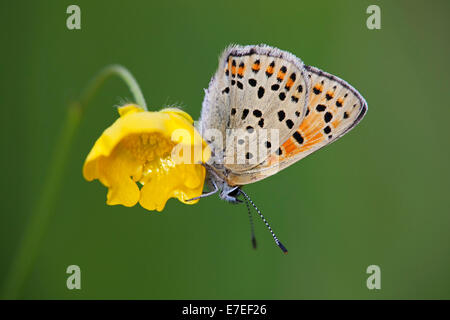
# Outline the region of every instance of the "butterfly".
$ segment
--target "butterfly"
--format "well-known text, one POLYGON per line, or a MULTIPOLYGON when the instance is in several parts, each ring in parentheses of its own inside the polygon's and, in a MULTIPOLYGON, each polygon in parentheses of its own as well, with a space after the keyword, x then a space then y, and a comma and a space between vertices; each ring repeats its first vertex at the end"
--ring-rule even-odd
MULTIPOLYGON (((367 103, 357 90, 340 78, 314 67, 305 65, 301 60, 291 53, 266 45, 253 45, 245 46, 231 45, 224 51, 219 59, 219 67, 206 89, 198 128, 211 150, 211 159, 206 163, 208 184, 213 190, 205 193, 199 197, 205 197, 219 192, 221 199, 234 203, 242 202, 238 197, 243 196, 251 217, 249 203, 254 207, 270 231, 276 244, 287 254, 286 249, 276 236, 267 221, 242 187, 273 175, 321 148, 337 140, 358 124, 367 112, 367 103)), ((254 247, 256 246, 252 223, 252 239, 254 247)))

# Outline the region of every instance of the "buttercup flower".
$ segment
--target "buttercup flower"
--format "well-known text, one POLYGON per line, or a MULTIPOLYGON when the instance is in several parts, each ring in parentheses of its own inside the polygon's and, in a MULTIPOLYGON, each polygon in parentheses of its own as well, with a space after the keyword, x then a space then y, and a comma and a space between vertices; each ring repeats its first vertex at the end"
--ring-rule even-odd
POLYGON ((126 105, 118 109, 120 116, 111 126, 104 131, 93 147, 84 163, 83 174, 86 180, 91 181, 98 178, 108 189, 107 204, 112 205, 120 204, 130 207, 139 202, 141 206, 148 210, 162 211, 168 199, 174 197, 184 203, 193 204, 199 200, 189 201, 187 200, 201 195, 205 178, 205 169, 201 163, 209 159, 210 151, 207 145, 193 126, 193 120, 187 113, 175 108, 164 109, 158 112, 145 111, 137 105, 126 105))

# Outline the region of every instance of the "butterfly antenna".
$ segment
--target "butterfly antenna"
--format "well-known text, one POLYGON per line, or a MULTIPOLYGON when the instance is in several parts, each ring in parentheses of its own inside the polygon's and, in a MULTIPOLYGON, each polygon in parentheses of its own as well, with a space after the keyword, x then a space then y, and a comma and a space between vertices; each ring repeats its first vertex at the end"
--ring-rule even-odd
POLYGON ((240 190, 240 193, 242 193, 246 199, 247 200, 251 203, 254 208, 258 213, 268 229, 271 233, 274 240, 277 246, 286 254, 288 253, 287 249, 284 246, 278 239, 270 226, 268 222, 264 217, 260 211, 256 206, 254 203, 246 193, 242 190, 240 190))
POLYGON ((254 249, 258 248, 257 247, 257 244, 255 235, 254 228, 253 218, 252 218, 250 206, 248 201, 247 198, 244 198, 246 206, 248 211, 249 221, 250 221, 252 244, 254 249))

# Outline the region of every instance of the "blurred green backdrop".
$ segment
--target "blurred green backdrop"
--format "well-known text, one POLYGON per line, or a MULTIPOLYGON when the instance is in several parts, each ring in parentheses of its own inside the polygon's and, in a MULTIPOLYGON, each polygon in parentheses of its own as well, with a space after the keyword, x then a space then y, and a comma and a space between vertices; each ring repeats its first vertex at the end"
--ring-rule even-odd
POLYGON ((0 231, 0 287, 5 283, 11 263, 30 217, 42 192, 42 185, 49 173, 49 161, 61 131, 68 104, 76 98, 95 73, 108 64, 119 63, 129 68, 140 84, 150 108, 157 109, 169 104, 178 104, 197 119, 200 113, 203 92, 216 68, 218 55, 230 43, 247 44, 266 43, 292 52, 308 63, 338 75, 356 87, 368 101, 369 113, 358 127, 342 139, 276 175, 246 188, 289 250, 287 257, 276 247, 261 221, 255 218, 259 249, 251 249, 249 225, 245 206, 232 206, 213 196, 189 207, 172 198, 162 213, 148 212, 138 206, 131 208, 106 206, 106 189, 98 181, 90 183, 83 180, 81 170, 83 162, 95 140, 117 117, 114 106, 132 97, 125 85, 117 79, 108 80, 84 115, 73 145, 53 215, 42 241, 38 256, 19 298, 68 299, 305 299, 450 298, 450 214, 448 196, 450 184, 448 129, 450 106, 447 98, 450 70, 448 32, 450 26, 448 1, 257 1, 65 1, 1 1, 1 37, 2 173, 0 231), (82 289, 70 291, 66 288, 66 267, 72 264, 80 265, 82 274, 82 289), (81 7, 81 30, 71 31, 66 28, 66 7, 74 2, 81 7), (381 290, 369 291, 366 286, 366 267, 373 264, 381 266, 381 290), (382 30, 368 30, 366 9, 371 3, 381 6, 382 30))

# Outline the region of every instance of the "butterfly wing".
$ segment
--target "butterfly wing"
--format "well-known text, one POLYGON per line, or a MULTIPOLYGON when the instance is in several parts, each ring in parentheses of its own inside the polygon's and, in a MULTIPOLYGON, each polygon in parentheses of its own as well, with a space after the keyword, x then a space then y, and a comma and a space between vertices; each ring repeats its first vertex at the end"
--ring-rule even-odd
POLYGON ((338 139, 357 125, 367 112, 367 104, 363 97, 351 85, 339 78, 314 67, 306 66, 307 75, 310 79, 311 87, 311 92, 305 118, 290 137, 284 141, 277 153, 273 153, 261 164, 244 173, 232 172, 228 177, 229 183, 233 185, 242 185, 258 181, 274 174, 338 139))
POLYGON ((222 159, 224 168, 227 172, 237 172, 244 173, 261 163, 286 140, 290 137, 305 117, 310 85, 302 61, 290 53, 264 45, 258 46, 231 46, 226 49, 219 60, 219 67, 208 88, 205 93, 200 123, 202 135, 212 148, 215 167, 221 166, 219 163, 222 159), (277 128, 276 133, 272 134, 265 129, 277 128), (217 132, 224 139, 217 138, 217 132), (236 157, 242 155, 242 160, 236 157), (257 146, 251 150, 250 146, 257 146))

